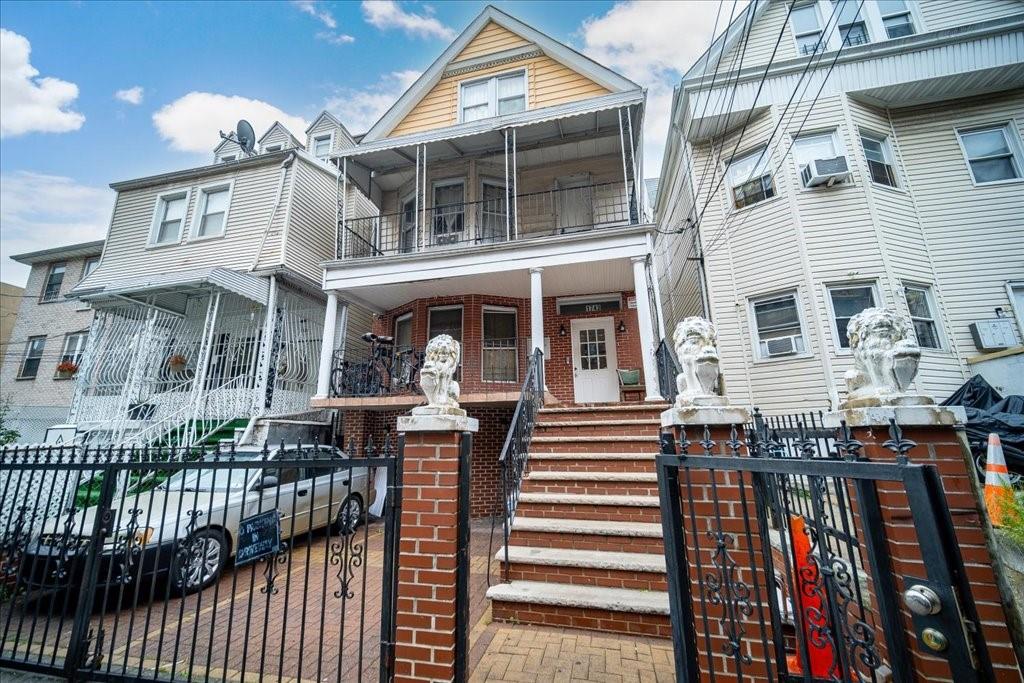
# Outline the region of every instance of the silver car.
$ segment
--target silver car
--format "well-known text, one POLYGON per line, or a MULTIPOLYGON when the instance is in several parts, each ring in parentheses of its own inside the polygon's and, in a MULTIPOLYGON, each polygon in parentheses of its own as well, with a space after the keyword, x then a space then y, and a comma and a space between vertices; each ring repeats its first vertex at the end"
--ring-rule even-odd
MULTIPOLYGON (((238 448, 231 455, 236 465, 229 469, 199 466, 178 471, 161 484, 142 492, 122 484, 118 488, 129 492, 111 502, 116 530, 108 535, 100 552, 99 585, 122 585, 140 578, 166 574, 176 594, 195 593, 215 583, 238 547, 240 522, 276 510, 282 541, 329 525, 336 534, 353 533, 373 500, 368 467, 337 466, 337 459, 348 459, 344 453, 331 447, 284 446, 269 450, 238 448), (272 460, 309 461, 308 467, 273 467, 272 460)), ((68 588, 78 585, 97 511, 95 505, 69 518, 48 518, 27 549, 20 574, 27 588, 43 589, 68 588)), ((206 462, 229 459, 228 453, 207 456, 206 462)))

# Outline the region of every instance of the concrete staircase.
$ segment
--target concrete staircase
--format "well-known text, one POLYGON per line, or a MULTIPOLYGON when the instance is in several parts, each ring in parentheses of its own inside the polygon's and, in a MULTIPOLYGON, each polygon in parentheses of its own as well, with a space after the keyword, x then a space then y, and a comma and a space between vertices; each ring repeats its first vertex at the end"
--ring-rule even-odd
MULTIPOLYGON (((494 620, 667 637, 671 637, 660 513, 654 458, 658 449, 659 415, 666 405, 624 404, 603 406, 544 408, 539 413, 508 548, 509 583, 494 584, 488 591, 494 620)), ((505 548, 500 548, 494 559, 505 565, 505 548)))

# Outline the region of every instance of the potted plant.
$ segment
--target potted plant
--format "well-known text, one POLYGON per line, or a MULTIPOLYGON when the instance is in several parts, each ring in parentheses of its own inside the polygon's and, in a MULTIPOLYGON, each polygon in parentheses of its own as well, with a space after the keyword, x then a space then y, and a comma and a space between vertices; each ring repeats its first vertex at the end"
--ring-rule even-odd
POLYGON ((187 361, 186 357, 180 354, 173 354, 168 358, 167 363, 168 371, 172 374, 180 374, 184 372, 187 366, 187 361))
POLYGON ((78 372, 79 367, 73 360, 62 360, 57 367, 57 376, 61 379, 70 379, 78 372))

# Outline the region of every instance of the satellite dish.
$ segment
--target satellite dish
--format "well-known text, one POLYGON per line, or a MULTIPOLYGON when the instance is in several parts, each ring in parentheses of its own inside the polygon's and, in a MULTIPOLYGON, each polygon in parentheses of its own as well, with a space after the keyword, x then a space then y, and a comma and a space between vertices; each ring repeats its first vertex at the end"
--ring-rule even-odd
POLYGON ((255 145, 256 139, 254 130, 250 123, 243 119, 238 121, 236 128, 236 135, 237 141, 246 155, 252 155, 255 145))

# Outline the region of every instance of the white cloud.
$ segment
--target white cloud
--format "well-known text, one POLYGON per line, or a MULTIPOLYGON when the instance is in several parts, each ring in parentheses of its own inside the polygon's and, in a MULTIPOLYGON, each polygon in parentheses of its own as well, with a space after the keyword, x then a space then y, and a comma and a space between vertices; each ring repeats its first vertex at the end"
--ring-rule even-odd
MULTIPOLYGON (((669 125, 672 94, 682 75, 708 48, 719 4, 697 0, 629 0, 615 4, 605 15, 584 20, 580 30, 586 54, 604 65, 617 71, 648 89, 648 96, 645 117, 645 173, 649 178, 658 175, 669 125)), ((718 34, 726 27, 730 11, 723 7, 717 29, 718 34)), ((741 0, 736 6, 736 16, 746 1, 741 0)))
POLYGON ((396 0, 363 0, 362 9, 365 20, 370 24, 382 30, 391 29, 399 29, 408 35, 423 38, 437 38, 450 41, 457 35, 455 31, 430 15, 432 10, 428 5, 425 15, 406 11, 401 8, 396 0))
POLYGON ((140 86, 133 86, 133 87, 116 91, 114 95, 115 99, 133 105, 138 105, 142 103, 144 94, 144 89, 140 86))
POLYGON ((293 0, 292 4, 301 11, 313 17, 319 21, 329 29, 336 29, 337 23, 330 11, 324 9, 322 5, 314 0, 293 0))
MULTIPOLYGON (((67 244, 104 238, 114 195, 109 188, 82 185, 70 178, 25 171, 0 174, 0 223, 3 227, 0 237, 0 251, 5 255, 21 253, 67 244)), ((5 258, 0 266, 0 275, 4 281, 20 285, 26 280, 29 268, 5 258)))
POLYGON ((301 137, 309 122, 299 116, 293 116, 264 101, 242 97, 203 92, 193 91, 166 105, 153 114, 153 122, 162 138, 168 140, 172 149, 183 151, 202 153, 211 152, 220 140, 219 131, 233 131, 239 119, 247 119, 253 126, 257 135, 261 135, 276 121, 280 121, 292 134, 301 137))
POLYGON ((85 121, 84 115, 70 109, 80 91, 76 84, 53 77, 39 77, 39 71, 32 66, 29 60, 31 49, 30 42, 24 37, 6 29, 0 29, 0 121, 0 137, 16 136, 31 132, 50 132, 59 133, 79 130, 85 121))
POLYGON ((419 71, 409 70, 392 72, 384 75, 378 83, 366 89, 342 88, 326 101, 323 108, 333 113, 354 133, 366 132, 420 75, 419 71))
POLYGON ((324 31, 316 33, 316 38, 334 45, 340 45, 349 44, 355 42, 355 38, 350 35, 338 32, 324 31))

